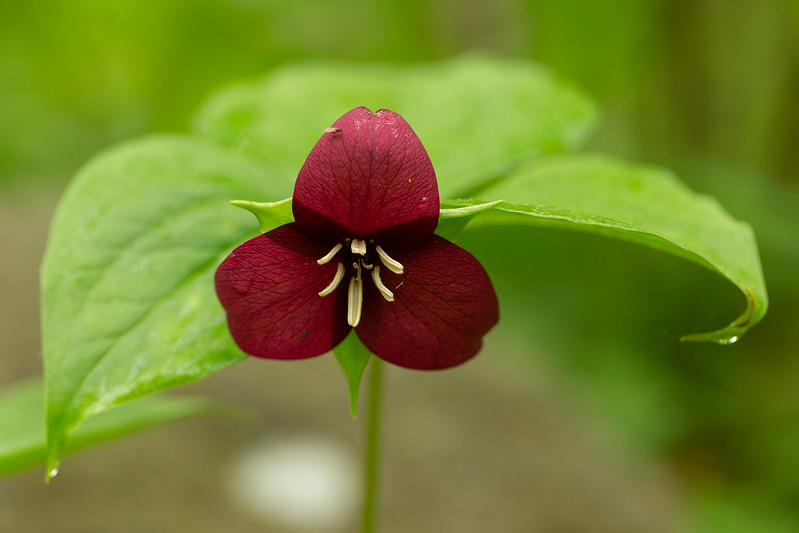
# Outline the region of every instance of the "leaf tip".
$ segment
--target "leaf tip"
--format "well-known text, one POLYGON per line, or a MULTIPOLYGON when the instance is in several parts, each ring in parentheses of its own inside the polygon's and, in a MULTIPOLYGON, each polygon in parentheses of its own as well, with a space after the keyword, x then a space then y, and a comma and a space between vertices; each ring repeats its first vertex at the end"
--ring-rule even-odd
POLYGON ((60 461, 57 453, 48 454, 46 465, 46 470, 45 474, 44 479, 45 484, 49 484, 50 481, 57 475, 59 471, 60 461))
POLYGON ((680 338, 680 342, 713 342, 720 345, 730 345, 735 343, 752 327, 761 320, 765 314, 767 307, 767 300, 765 294, 760 298, 756 298, 752 291, 745 287, 742 288, 746 301, 746 307, 743 313, 729 325, 719 330, 703 333, 696 333, 685 335, 680 338))
POLYGON ((52 424, 48 422, 45 440, 45 471, 44 482, 48 483, 58 474, 63 447, 66 440, 66 436, 63 431, 63 427, 57 424, 52 424))
POLYGON ((713 331, 715 332, 687 334, 679 338, 680 342, 713 342, 720 345, 728 345, 736 343, 740 338, 741 335, 728 334, 725 327, 725 330, 713 331))

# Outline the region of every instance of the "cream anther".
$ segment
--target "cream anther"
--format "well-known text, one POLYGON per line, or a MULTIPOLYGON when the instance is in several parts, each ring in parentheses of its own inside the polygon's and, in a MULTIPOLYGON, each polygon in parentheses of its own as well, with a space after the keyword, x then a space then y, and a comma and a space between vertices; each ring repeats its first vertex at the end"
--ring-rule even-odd
POLYGON ((383 282, 380 275, 380 266, 375 266, 372 272, 372 278, 374 283, 376 287, 386 301, 390 302, 394 302, 394 296, 391 290, 388 289, 383 282))
POLYGON ((356 327, 359 323, 361 316, 363 301, 363 282, 360 276, 353 276, 350 280, 348 294, 348 307, 347 316, 348 324, 352 327, 356 327))
POLYGON ((376 246, 376 250, 382 263, 392 272, 396 274, 402 274, 404 271, 403 265, 397 261, 393 259, 379 246, 376 246))
POLYGON ((323 265, 329 262, 338 252, 344 246, 340 243, 338 243, 323 257, 316 262, 320 265, 323 265))
POLYGON ((337 269, 333 279, 330 284, 317 294, 321 297, 327 296, 333 292, 338 286, 342 280, 344 276, 345 272, 345 268, 343 263, 338 263, 337 269))

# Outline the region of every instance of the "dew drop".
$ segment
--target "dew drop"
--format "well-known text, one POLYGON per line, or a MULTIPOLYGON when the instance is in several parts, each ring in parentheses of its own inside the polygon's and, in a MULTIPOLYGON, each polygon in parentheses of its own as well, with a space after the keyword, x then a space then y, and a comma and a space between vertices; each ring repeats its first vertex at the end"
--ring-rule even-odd
POLYGON ((723 345, 732 344, 738 341, 739 337, 737 336, 733 336, 728 338, 722 339, 718 342, 723 345))
POLYGON ((54 478, 58 473, 58 466, 56 466, 50 470, 47 474, 47 479, 48 481, 54 478))

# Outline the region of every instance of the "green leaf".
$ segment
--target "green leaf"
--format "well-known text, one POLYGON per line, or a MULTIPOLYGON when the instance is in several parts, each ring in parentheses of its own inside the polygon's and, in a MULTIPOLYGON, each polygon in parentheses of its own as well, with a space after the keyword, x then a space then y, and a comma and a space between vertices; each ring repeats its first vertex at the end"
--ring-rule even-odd
POLYGON ((351 413, 354 418, 357 414, 360 385, 364 371, 371 357, 371 353, 369 351, 360 340, 353 329, 341 344, 333 349, 334 354, 345 375, 349 389, 349 396, 351 413))
POLYGON ((259 82, 231 88, 216 95, 201 110, 194 123, 194 130, 225 145, 269 161, 281 161, 299 167, 324 129, 350 108, 363 105, 372 109, 389 108, 402 114, 421 138, 434 164, 442 197, 468 197, 522 162, 540 154, 575 149, 593 130, 597 116, 594 106, 587 98, 542 67, 526 61, 491 59, 479 56, 468 56, 438 63, 398 67, 343 63, 309 63, 287 66, 272 73, 259 82))
POLYGON ((603 156, 589 155, 585 156, 557 156, 536 161, 523 166, 482 193, 482 198, 506 198, 504 202, 473 222, 474 225, 501 225, 523 223, 557 225, 624 239, 666 251, 705 266, 725 277, 742 291, 746 302, 744 312, 728 326, 717 331, 685 335, 683 341, 711 341, 723 344, 734 342, 765 315, 768 299, 755 238, 750 226, 734 219, 712 198, 692 192, 669 171, 655 168, 638 166, 603 156))
MULTIPOLYGON (((46 455, 43 389, 41 381, 37 379, 14 384, 0 391, 0 427, 4 428, 0 435, 0 476, 24 469, 44 464, 46 455)), ((93 418, 74 432, 64 448, 64 453, 70 453, 117 437, 165 423, 212 412, 217 410, 212 402, 201 398, 170 396, 161 395, 138 400, 116 408, 93 418)), ((52 477, 52 473, 48 472, 48 477, 52 477)))
POLYGON ((97 157, 80 172, 65 195, 55 216, 41 272, 43 333, 48 441, 48 469, 54 469, 67 435, 86 418, 123 401, 198 379, 245 358, 229 337, 223 311, 215 296, 213 277, 217 264, 237 245, 258 233, 250 217, 228 205, 232 197, 283 197, 294 178, 285 168, 252 163, 248 158, 225 151, 209 144, 172 136, 156 136, 115 148, 97 157))
POLYGON ((280 226, 294 221, 291 203, 292 199, 288 198, 277 202, 257 202, 242 200, 234 200, 230 202, 234 206, 242 208, 254 214, 258 219, 261 233, 265 233, 280 226))

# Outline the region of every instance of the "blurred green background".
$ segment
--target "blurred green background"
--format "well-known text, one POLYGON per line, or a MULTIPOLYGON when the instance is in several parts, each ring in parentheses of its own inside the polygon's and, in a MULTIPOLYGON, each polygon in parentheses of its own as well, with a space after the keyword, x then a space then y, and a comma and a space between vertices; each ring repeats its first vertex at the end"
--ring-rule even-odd
MULTIPOLYGON (((678 336, 731 322, 744 303, 734 288, 698 266, 624 243, 554 229, 515 229, 500 238, 478 230, 462 242, 480 258, 496 282, 503 311, 502 340, 489 342, 493 364, 526 371, 520 388, 579 414, 571 422, 594 434, 605 435, 628 470, 654 464, 666 480, 661 488, 676 504, 651 531, 799 531, 799 360, 794 331, 799 331, 799 117, 799 3, 774 0, 660 0, 620 1, 537 0, 368 2, 304 0, 114 0, 2 0, 0 12, 0 241, 7 255, 0 266, 0 385, 40 372, 35 278, 52 208, 70 177, 93 153, 116 142, 152 131, 186 131, 195 110, 217 89, 261 75, 279 65, 311 57, 415 64, 475 50, 539 61, 586 90, 599 103, 605 118, 588 149, 673 168, 695 190, 716 196, 732 215, 752 223, 759 241, 772 306, 764 321, 734 346, 680 345, 678 336), (509 246, 519 251, 514 264, 491 259, 509 246), (531 267, 542 273, 533 279, 524 275, 531 267)), ((45 490, 36 476, 0 480, 0 505, 17 508, 14 531, 37 530, 33 514, 45 490)), ((454 394, 469 394, 471 384, 489 380, 477 390, 489 395, 506 387, 502 371, 455 373, 454 394)), ((539 529, 521 513, 512 531, 602 531, 589 517, 568 527, 554 518, 539 529)), ((260 405, 255 393, 225 394, 242 375, 235 369, 202 389, 226 398, 260 405)), ((299 422, 284 414, 266 418, 284 428, 320 422, 301 409, 299 422)), ((429 518, 421 524, 447 523, 434 507, 406 505, 429 518)), ((484 413, 478 407, 467 427, 479 433, 484 413)), ((77 518, 63 521, 65 531, 87 530, 77 518)), ((160 441, 196 444, 177 433, 160 441)), ((476 452, 459 459, 494 464, 476 452)), ((101 489, 75 486, 89 500, 101 489)), ((639 489, 620 487, 618 501, 639 489)), ((407 392, 396 388, 389 399, 400 401, 407 392)), ((469 405, 494 405, 487 401, 451 400, 469 405)), ((100 531, 135 531, 120 524, 100 531)), ((413 390, 413 374, 398 379, 413 390)), ((485 355, 469 365, 485 369, 485 355)), ((428 483, 444 485, 444 471, 428 483)), ((317 370, 339 379, 334 367, 317 370)), ((210 452, 196 460, 221 460, 210 452)), ((186 431, 203 432, 199 425, 188 425, 186 431)))

